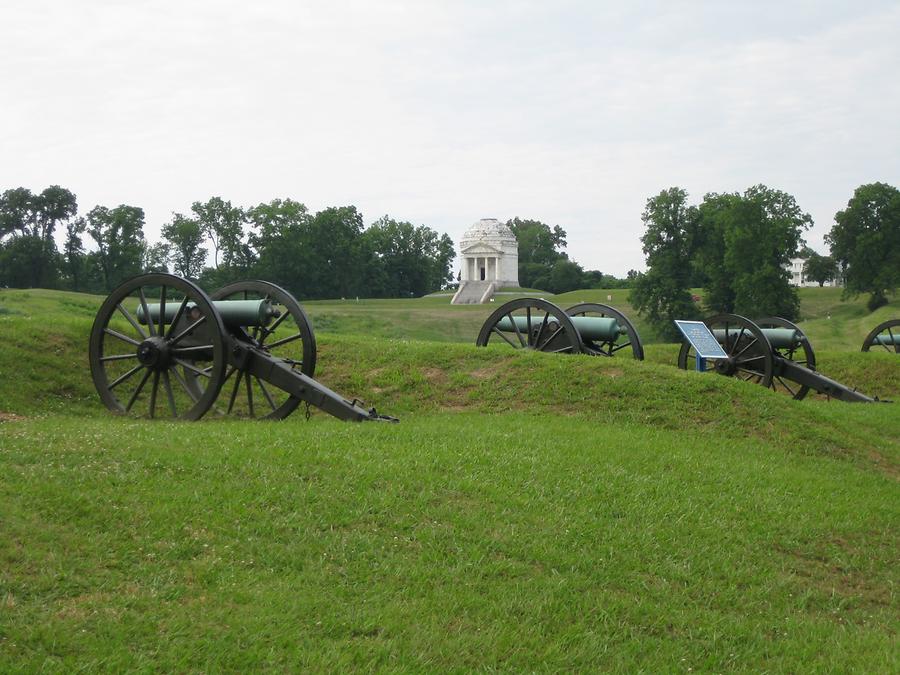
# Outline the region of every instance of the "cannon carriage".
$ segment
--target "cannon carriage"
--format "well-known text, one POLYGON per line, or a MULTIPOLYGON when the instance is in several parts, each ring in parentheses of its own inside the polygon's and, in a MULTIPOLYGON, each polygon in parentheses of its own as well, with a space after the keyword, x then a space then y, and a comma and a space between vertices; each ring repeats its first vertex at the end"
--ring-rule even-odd
POLYGON ((610 306, 597 303, 580 303, 566 309, 541 298, 519 298, 506 303, 494 311, 485 321, 476 340, 476 346, 486 346, 493 340, 516 349, 528 349, 549 353, 584 354, 613 357, 621 351, 630 349, 633 358, 640 360, 644 358, 643 347, 636 328, 623 313, 610 306))
POLYGON ((394 420, 345 398, 313 379, 316 363, 316 345, 312 325, 300 305, 287 291, 266 281, 248 281, 231 284, 209 295, 188 279, 166 274, 147 274, 130 279, 114 290, 101 306, 93 324, 89 345, 89 359, 93 382, 104 405, 117 413, 196 420, 212 411, 215 415, 262 419, 283 419, 305 402, 345 421, 394 420))
POLYGON ((879 351, 883 350, 889 353, 900 354, 900 319, 892 319, 884 322, 875 327, 866 337, 864 340, 861 351, 866 352, 872 350, 879 351))
MULTIPOLYGON (((816 371, 816 357, 809 339, 798 326, 783 318, 769 317, 754 322, 742 316, 733 314, 718 314, 703 321, 726 354, 725 358, 700 360, 705 370, 755 383, 790 396, 796 400, 803 399, 811 390, 842 401, 859 402, 873 402, 877 400, 832 379, 816 371)), ((684 370, 697 361, 693 346, 686 340, 680 348, 677 365, 684 370)))

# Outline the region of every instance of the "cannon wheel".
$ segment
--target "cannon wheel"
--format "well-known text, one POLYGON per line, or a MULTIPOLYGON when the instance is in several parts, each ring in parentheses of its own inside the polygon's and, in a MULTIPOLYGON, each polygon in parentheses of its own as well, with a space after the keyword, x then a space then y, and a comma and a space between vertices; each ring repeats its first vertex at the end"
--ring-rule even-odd
POLYGON ((864 341, 861 351, 868 352, 873 345, 884 349, 889 353, 900 353, 900 319, 893 319, 884 322, 871 331, 867 336, 864 341), (892 345, 876 344, 874 339, 886 331, 895 343, 892 345))
MULTIPOLYGON (((212 300, 266 300, 272 302, 281 313, 268 327, 241 328, 244 334, 240 337, 308 376, 313 378, 316 362, 316 345, 311 322, 295 298, 286 290, 269 282, 257 280, 247 280, 233 283, 217 290, 210 296, 212 300)), ((225 375, 225 393, 214 411, 221 414, 262 419, 283 419, 292 413, 300 403, 300 399, 276 389, 260 380, 230 366, 225 375)), ((203 382, 197 377, 187 378, 189 385, 202 388, 203 382)))
POLYGON ((486 346, 494 335, 515 349, 530 349, 553 353, 583 353, 581 337, 570 318, 562 308, 548 301, 537 298, 520 298, 506 303, 493 312, 483 324, 476 341, 476 346, 486 346), (499 321, 508 317, 516 331, 507 333, 497 328, 499 321), (524 332, 519 330, 513 316, 525 317, 529 328, 524 332))
POLYGON ((615 318, 618 323, 626 328, 627 342, 620 344, 613 341, 597 343, 593 341, 583 341, 583 348, 586 353, 597 355, 613 356, 616 352, 630 346, 634 359, 643 360, 644 356, 643 347, 636 329, 626 316, 611 306, 597 303, 580 303, 565 310, 569 316, 597 316, 603 318, 615 318))
MULTIPOLYGON (((733 344, 722 345, 729 359, 706 361, 706 371, 715 370, 720 374, 738 377, 743 380, 760 384, 766 387, 771 387, 774 367, 773 351, 766 337, 755 323, 744 317, 732 314, 718 314, 702 321, 712 330, 725 329, 729 335, 733 332, 736 336, 733 344)), ((694 366, 696 354, 689 342, 685 341, 682 345, 678 357, 678 367, 684 369, 694 366)))
POLYGON ((118 286, 103 303, 94 321, 89 342, 89 359, 93 381, 103 403, 111 410, 125 414, 143 415, 142 410, 151 418, 159 416, 195 420, 203 416, 212 406, 224 382, 227 359, 223 322, 205 292, 188 280, 168 274, 148 274, 135 277, 118 286), (182 371, 187 371, 197 378, 203 378, 205 385, 200 393, 182 377, 182 371), (160 304, 158 321, 141 324, 138 317, 149 318, 149 302, 160 304), (173 320, 167 327, 163 320, 166 304, 177 307, 173 320), (184 322, 176 331, 180 319, 184 322))
MULTIPOLYGON (((781 349, 773 347, 773 351, 781 357, 803 366, 811 370, 816 370, 816 361, 813 349, 805 333, 795 323, 780 317, 767 317, 756 322, 761 328, 785 328, 799 331, 801 338, 800 348, 803 354, 798 352, 798 347, 793 347, 789 349, 781 349)), ((778 374, 774 374, 771 385, 773 390, 791 395, 794 400, 802 400, 810 390, 808 386, 785 382, 778 374)))

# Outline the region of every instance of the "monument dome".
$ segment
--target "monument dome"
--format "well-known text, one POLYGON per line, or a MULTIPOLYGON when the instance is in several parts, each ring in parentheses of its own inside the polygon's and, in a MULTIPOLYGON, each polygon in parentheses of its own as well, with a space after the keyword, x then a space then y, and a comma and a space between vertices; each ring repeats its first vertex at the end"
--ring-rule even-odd
POLYGON ((497 243, 510 242, 515 243, 516 239, 511 229, 496 219, 491 218, 479 220, 470 227, 463 236, 461 242, 461 247, 464 251, 469 245, 479 241, 497 243))
POLYGON ((453 301, 458 304, 468 302, 485 302, 501 287, 518 287, 518 247, 516 237, 508 227, 495 218, 477 220, 465 233, 460 242, 461 270, 461 285, 453 301), (477 296, 478 300, 468 299, 477 296))

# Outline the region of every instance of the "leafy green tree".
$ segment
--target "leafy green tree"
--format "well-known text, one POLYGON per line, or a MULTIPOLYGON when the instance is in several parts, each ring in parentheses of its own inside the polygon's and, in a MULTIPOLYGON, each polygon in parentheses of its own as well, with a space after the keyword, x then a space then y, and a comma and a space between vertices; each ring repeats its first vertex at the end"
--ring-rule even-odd
POLYGON ((725 268, 734 273, 735 312, 752 317, 760 317, 773 314, 789 319, 797 319, 799 314, 799 300, 796 289, 790 285, 790 275, 786 267, 801 245, 803 232, 811 226, 813 218, 801 210, 792 195, 759 184, 745 191, 735 222, 736 227, 726 232, 725 268))
POLYGON ((724 267, 726 243, 726 233, 734 227, 736 210, 741 198, 738 194, 711 194, 706 195, 697 209, 696 223, 692 228, 694 236, 691 254, 691 264, 695 269, 699 269, 705 280, 705 306, 713 312, 733 312, 735 305, 735 290, 733 284, 732 272, 724 267))
POLYGON ((553 266, 558 260, 568 258, 561 250, 566 247, 566 232, 559 225, 552 227, 537 220, 523 219, 516 217, 506 223, 516 237, 518 246, 519 282, 522 287, 546 288, 550 280, 553 266), (539 279, 542 285, 538 285, 539 279))
POLYGON ((319 271, 315 286, 317 297, 334 298, 352 296, 364 292, 364 288, 360 282, 363 253, 362 248, 363 217, 354 206, 346 207, 330 207, 318 212, 311 218, 304 238, 319 271))
POLYGON ((20 235, 11 237, 8 241, 0 243, 0 285, 21 288, 48 287, 49 283, 42 283, 35 274, 34 261, 40 259, 45 253, 44 243, 39 238, 29 235, 20 235))
POLYGON ((107 291, 111 290, 125 279, 141 272, 146 243, 143 236, 144 214, 143 209, 133 206, 121 205, 112 209, 102 206, 97 206, 87 213, 87 232, 97 246, 96 259, 101 269, 104 286, 107 291))
POLYGON ((60 224, 74 217, 77 212, 77 201, 75 195, 70 191, 57 185, 52 185, 41 192, 35 199, 35 230, 34 234, 46 242, 51 242, 56 229, 60 224))
POLYGON ((255 231, 251 236, 251 244, 257 257, 256 268, 258 276, 283 286, 300 298, 319 298, 317 283, 319 262, 308 244, 309 223, 311 218, 305 205, 289 199, 275 199, 268 203, 262 203, 247 210, 247 217, 255 231))
POLYGON ((452 280, 451 263, 456 254, 453 242, 447 234, 440 235, 426 226, 415 226, 408 222, 395 220, 385 216, 368 227, 364 233, 365 249, 367 253, 366 276, 368 286, 375 297, 401 297, 420 296, 446 287, 452 280))
MULTIPOLYGON (((142 268, 145 273, 169 273, 169 268, 168 264, 172 254, 172 246, 163 240, 154 244, 145 246, 142 261, 142 268)), ((182 273, 176 270, 176 273, 182 273)))
POLYGON ((198 220, 174 212, 171 222, 162 227, 161 233, 170 246, 174 269, 175 273, 188 278, 197 279, 202 271, 207 252, 202 248, 204 233, 198 220))
POLYGON ((17 233, 24 235, 33 235, 36 227, 36 218, 34 196, 28 188, 20 187, 4 191, 0 198, 0 238, 17 233))
POLYGON ((673 186, 648 200, 642 218, 646 230, 641 239, 649 271, 636 277, 630 295, 630 302, 639 312, 646 317, 661 338, 672 341, 680 340, 680 334, 673 323, 673 319, 694 319, 699 311, 689 293, 691 238, 697 216, 696 208, 687 206, 687 192, 673 186))
POLYGON ((701 266, 707 278, 706 303, 714 311, 744 314, 752 318, 774 315, 796 320, 799 312, 799 301, 796 290, 791 285, 787 265, 803 243, 802 234, 812 223, 811 217, 800 209, 792 195, 758 184, 739 194, 707 194, 698 210, 699 220, 696 229, 696 264, 701 266))
POLYGON ((584 276, 584 271, 578 263, 565 259, 560 259, 555 262, 552 267, 550 273, 550 284, 548 289, 553 293, 563 293, 581 288, 583 284, 584 276))
POLYGON ((822 287, 824 283, 832 280, 836 278, 839 272, 837 264, 831 256, 822 256, 817 253, 813 252, 806 259, 804 265, 804 275, 806 278, 816 282, 822 287))
POLYGON ((193 202, 191 209, 202 231, 210 241, 213 249, 213 262, 215 267, 219 269, 221 253, 221 262, 226 266, 234 266, 246 261, 241 259, 245 250, 243 229, 247 216, 243 209, 232 206, 231 201, 226 201, 219 197, 212 197, 205 202, 193 202))
POLYGON ((870 293, 868 308, 873 310, 887 303, 887 295, 895 293, 900 283, 900 192, 896 187, 878 182, 859 186, 855 191, 846 208, 835 215, 835 223, 826 239, 830 245, 832 255, 842 268, 845 280, 845 294, 870 293))
POLYGON ((66 189, 54 184, 36 195, 26 188, 16 188, 0 194, 0 239, 6 236, 30 238, 30 243, 20 242, 14 246, 18 259, 17 285, 50 287, 55 285, 58 271, 58 254, 54 238, 54 234, 58 226, 74 217, 77 211, 77 201, 75 195, 66 189))
POLYGON ((66 237, 64 247, 64 260, 70 288, 76 291, 84 290, 84 283, 87 275, 85 266, 87 260, 83 244, 82 237, 87 225, 84 218, 78 218, 66 224, 66 237))

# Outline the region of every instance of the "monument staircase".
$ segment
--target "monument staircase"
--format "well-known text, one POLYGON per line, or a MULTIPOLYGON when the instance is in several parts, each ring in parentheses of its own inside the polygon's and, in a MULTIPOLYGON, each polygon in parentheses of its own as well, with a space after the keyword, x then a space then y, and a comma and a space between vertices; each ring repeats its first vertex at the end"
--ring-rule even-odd
POLYGON ((451 304, 480 304, 487 303, 493 296, 496 289, 494 281, 462 281, 458 290, 451 300, 451 304))

